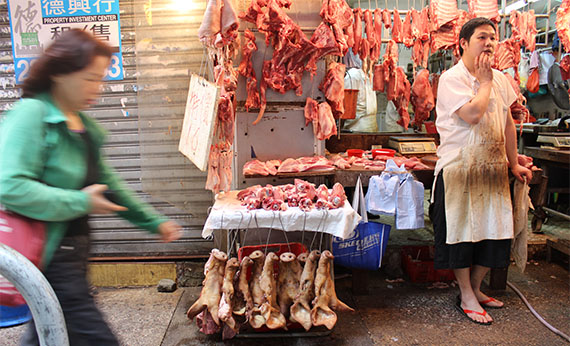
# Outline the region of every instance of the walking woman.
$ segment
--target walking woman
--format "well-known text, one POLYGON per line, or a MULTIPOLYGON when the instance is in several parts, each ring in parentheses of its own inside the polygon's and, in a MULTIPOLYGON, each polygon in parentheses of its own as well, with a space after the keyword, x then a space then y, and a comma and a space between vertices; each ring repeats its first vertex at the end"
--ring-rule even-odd
MULTIPOLYGON (((161 235, 162 241, 169 242, 180 238, 180 226, 159 216, 148 206, 139 201, 105 162, 101 150, 106 132, 92 119, 81 111, 94 104, 100 92, 100 87, 111 57, 111 48, 84 31, 73 29, 62 35, 48 47, 31 68, 29 76, 22 85, 23 97, 4 117, 0 127, 0 202, 6 209, 30 218, 47 222, 46 241, 42 263, 42 271, 53 288, 62 306, 71 345, 115 345, 119 344, 95 305, 86 276, 90 242, 89 214, 108 214, 115 213, 139 227, 161 235), (104 193, 108 189, 113 192, 113 203, 104 197, 104 193)), ((40 345, 32 321, 22 340, 22 345, 40 345)))

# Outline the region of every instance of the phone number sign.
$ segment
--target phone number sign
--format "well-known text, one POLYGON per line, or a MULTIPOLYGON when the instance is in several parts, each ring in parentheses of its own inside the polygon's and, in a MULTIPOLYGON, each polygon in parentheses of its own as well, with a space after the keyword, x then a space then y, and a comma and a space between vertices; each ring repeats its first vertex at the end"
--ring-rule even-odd
POLYGON ((16 82, 20 83, 27 77, 30 67, 43 51, 54 40, 67 30, 78 28, 89 32, 99 39, 109 44, 113 51, 111 63, 106 75, 106 80, 122 80, 124 75, 121 42, 119 10, 119 0, 8 0, 9 14, 11 29, 12 46, 15 68, 16 82))

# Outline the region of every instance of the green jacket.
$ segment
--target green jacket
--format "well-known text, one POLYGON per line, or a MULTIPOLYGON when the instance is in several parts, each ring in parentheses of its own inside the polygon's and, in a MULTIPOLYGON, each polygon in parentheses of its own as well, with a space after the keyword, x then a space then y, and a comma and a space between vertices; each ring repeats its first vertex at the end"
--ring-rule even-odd
MULTIPOLYGON (((0 203, 7 209, 28 217, 46 222, 47 226, 46 242, 43 259, 44 267, 49 263, 67 230, 68 221, 87 215, 90 208, 89 194, 82 192, 86 170, 87 149, 79 134, 68 130, 65 116, 54 104, 49 94, 43 94, 33 98, 22 99, 5 115, 0 124, 0 203)), ((127 207, 128 211, 117 213, 122 217, 139 227, 156 233, 160 223, 165 221, 150 208, 137 199, 116 174, 104 161, 100 149, 104 142, 106 131, 93 120, 80 112, 80 117, 96 148, 100 177, 99 183, 108 185, 109 189, 114 190, 121 205, 127 207)))

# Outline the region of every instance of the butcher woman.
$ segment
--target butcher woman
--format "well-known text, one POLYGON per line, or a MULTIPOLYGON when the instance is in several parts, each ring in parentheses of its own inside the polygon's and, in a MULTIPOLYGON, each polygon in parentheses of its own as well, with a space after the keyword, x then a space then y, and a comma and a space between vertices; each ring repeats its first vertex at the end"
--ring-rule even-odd
POLYGON ((490 325, 494 321, 485 308, 503 308, 503 302, 486 295, 481 291, 482 280, 490 268, 503 268, 508 266, 513 228, 513 218, 508 178, 507 160, 512 173, 517 179, 530 181, 533 173, 517 163, 516 129, 510 113, 510 105, 516 101, 516 95, 508 80, 501 72, 491 69, 494 51, 497 44, 495 24, 486 18, 473 18, 461 28, 459 39, 461 58, 457 64, 442 75, 439 82, 436 110, 438 115, 436 122, 441 144, 436 152, 439 158, 435 171, 436 176, 430 214, 435 229, 435 269, 453 269, 461 290, 455 303, 457 310, 472 322, 485 325, 490 325))

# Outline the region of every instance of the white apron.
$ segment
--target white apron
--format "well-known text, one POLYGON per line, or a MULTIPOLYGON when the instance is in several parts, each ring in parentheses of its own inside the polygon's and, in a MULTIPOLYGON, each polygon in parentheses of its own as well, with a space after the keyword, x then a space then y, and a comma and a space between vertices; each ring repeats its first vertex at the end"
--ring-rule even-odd
POLYGON ((446 244, 453 244, 461 242, 476 242, 487 239, 508 239, 513 237, 513 218, 508 180, 508 169, 506 159, 505 138, 504 134, 505 122, 505 111, 501 97, 492 89, 488 110, 478 124, 471 127, 467 140, 467 145, 461 149, 459 155, 448 165, 444 168, 443 173, 445 188, 445 201, 447 228, 446 244))

